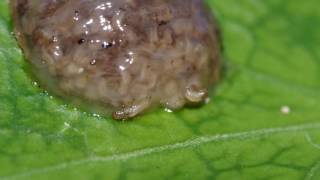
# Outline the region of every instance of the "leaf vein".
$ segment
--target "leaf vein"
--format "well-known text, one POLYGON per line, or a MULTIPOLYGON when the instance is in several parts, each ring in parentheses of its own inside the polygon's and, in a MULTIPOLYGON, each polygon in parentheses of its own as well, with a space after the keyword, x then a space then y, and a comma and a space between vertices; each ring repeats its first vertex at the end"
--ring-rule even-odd
POLYGON ((316 163, 310 170, 307 174, 306 178, 304 179, 307 180, 311 180, 314 176, 316 172, 320 169, 320 161, 316 163))
POLYGON ((320 145, 314 142, 311 137, 309 133, 306 133, 305 136, 306 139, 308 143, 309 143, 314 147, 317 149, 320 149, 320 145))
POLYGON ((202 136, 188 139, 184 141, 165 145, 146 148, 129 152, 123 153, 107 156, 97 156, 89 157, 84 159, 61 163, 59 164, 43 168, 35 169, 28 172, 24 172, 16 175, 10 176, 6 176, 0 177, 0 179, 6 180, 26 178, 35 175, 64 169, 70 167, 91 163, 106 162, 119 161, 123 161, 144 156, 156 153, 184 148, 194 147, 212 142, 216 142, 223 141, 256 138, 264 136, 268 136, 276 134, 287 133, 310 130, 320 129, 320 123, 312 123, 308 124, 291 126, 284 127, 270 128, 248 131, 233 133, 220 134, 209 136, 202 136))

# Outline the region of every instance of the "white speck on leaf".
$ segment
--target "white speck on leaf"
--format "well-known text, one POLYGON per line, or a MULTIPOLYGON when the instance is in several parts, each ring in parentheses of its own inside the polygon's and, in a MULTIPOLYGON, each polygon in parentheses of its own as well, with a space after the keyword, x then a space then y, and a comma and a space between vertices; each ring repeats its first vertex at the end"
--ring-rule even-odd
POLYGON ((282 114, 286 115, 290 114, 291 110, 292 109, 288 106, 282 106, 280 111, 281 111, 282 114))

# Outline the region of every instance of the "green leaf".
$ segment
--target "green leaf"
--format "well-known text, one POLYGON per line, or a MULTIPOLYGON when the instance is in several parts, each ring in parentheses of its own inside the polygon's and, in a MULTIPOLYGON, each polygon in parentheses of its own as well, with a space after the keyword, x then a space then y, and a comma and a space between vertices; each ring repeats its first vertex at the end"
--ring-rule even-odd
POLYGON ((8 0, 2 0, 0 6, 0 179, 145 179, 320 179, 320 50, 320 0, 306 0, 302 2, 298 0, 212 0, 208 3, 214 8, 223 30, 227 70, 209 105, 196 109, 187 109, 174 113, 167 113, 160 110, 150 113, 130 122, 116 122, 110 119, 87 114, 63 104, 62 100, 48 95, 35 85, 25 69, 26 63, 10 32, 12 27, 8 9, 8 0))

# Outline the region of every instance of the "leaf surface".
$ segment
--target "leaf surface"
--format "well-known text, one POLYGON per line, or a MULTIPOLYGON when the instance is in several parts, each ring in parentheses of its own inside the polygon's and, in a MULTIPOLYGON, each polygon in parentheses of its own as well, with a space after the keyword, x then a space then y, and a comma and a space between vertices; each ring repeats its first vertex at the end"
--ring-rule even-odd
POLYGON ((320 0, 306 0, 302 2, 297 0, 238 0, 208 1, 221 23, 227 68, 225 76, 212 96, 212 100, 209 104, 197 109, 187 109, 174 113, 167 113, 160 110, 144 115, 131 122, 116 122, 108 118, 91 115, 65 105, 61 99, 49 96, 34 84, 32 79, 25 69, 26 63, 21 52, 11 34, 11 20, 8 9, 8 0, 2 0, 0 6, 0 179, 140 179, 296 179, 320 179, 320 173, 320 46, 320 0))

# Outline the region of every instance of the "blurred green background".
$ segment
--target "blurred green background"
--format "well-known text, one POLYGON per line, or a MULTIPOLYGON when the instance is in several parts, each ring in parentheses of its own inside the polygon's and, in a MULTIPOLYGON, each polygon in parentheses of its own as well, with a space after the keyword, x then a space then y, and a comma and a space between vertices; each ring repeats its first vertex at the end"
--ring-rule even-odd
POLYGON ((8 8, 8 0, 1 0, 0 6, 0 179, 98 179, 156 179, 291 179, 320 179, 320 38, 320 1, 314 0, 209 0, 210 7, 214 10, 221 25, 228 71, 209 104, 199 109, 187 109, 174 113, 167 113, 160 110, 138 118, 130 122, 116 122, 111 119, 90 115, 64 105, 62 100, 50 96, 34 85, 32 80, 24 70, 25 64, 22 54, 12 36, 8 8))

